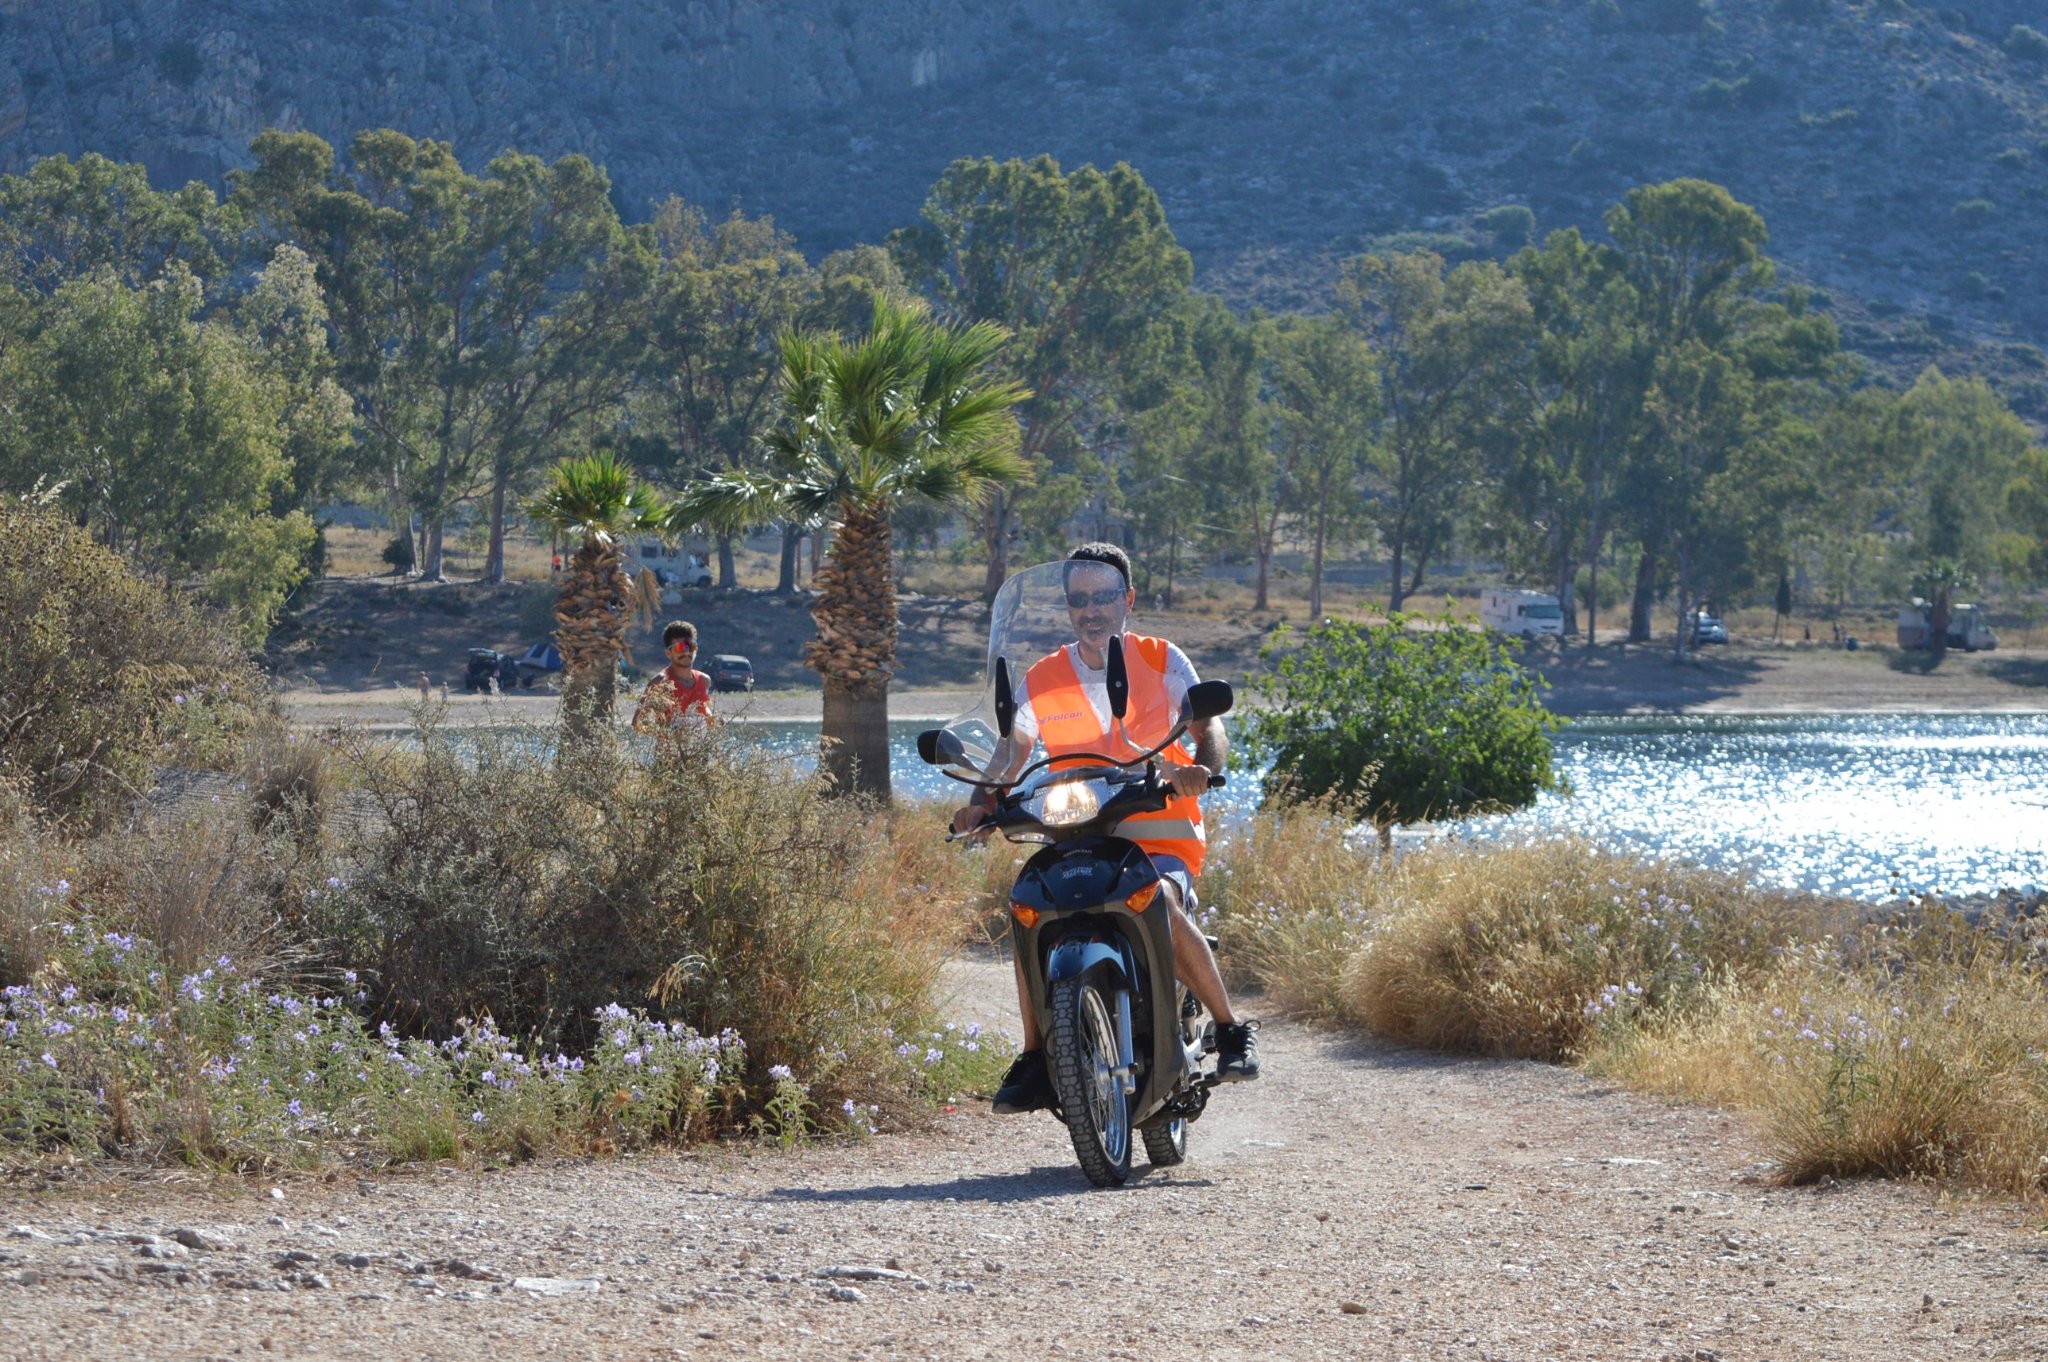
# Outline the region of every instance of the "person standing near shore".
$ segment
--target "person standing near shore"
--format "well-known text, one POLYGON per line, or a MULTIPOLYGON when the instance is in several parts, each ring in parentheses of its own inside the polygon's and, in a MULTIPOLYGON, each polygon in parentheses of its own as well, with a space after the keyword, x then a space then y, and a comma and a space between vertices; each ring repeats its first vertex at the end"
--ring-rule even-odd
POLYGON ((697 649, 697 630, 689 621, 671 621, 663 631, 663 646, 670 663, 651 680, 632 718, 632 729, 658 737, 681 729, 702 730, 715 721, 711 707, 711 689, 709 677, 692 666, 697 649))

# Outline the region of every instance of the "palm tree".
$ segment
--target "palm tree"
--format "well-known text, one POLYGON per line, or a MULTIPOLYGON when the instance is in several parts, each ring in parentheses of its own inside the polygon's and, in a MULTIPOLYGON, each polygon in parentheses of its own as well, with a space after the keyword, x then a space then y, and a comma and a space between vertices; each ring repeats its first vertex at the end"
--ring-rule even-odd
POLYGON ((988 368, 1008 334, 991 323, 960 326, 938 323, 919 304, 877 299, 868 335, 852 342, 833 335, 786 333, 780 339, 782 420, 766 440, 773 468, 765 472, 731 471, 695 484, 679 499, 671 523, 685 525, 739 516, 761 523, 778 518, 829 522, 834 530, 824 565, 815 577, 817 637, 806 647, 805 660, 822 678, 824 702, 821 767, 832 789, 889 797, 887 694, 896 659, 897 617, 891 550, 891 515, 900 504, 977 507, 993 488, 1022 478, 1013 406, 1030 395, 1020 385, 992 377, 988 368))
POLYGON ((564 672, 564 716, 571 736, 582 738, 605 730, 612 720, 619 660, 627 652, 627 632, 637 594, 633 579, 625 569, 622 536, 645 532, 665 532, 669 510, 626 464, 608 451, 558 462, 545 488, 526 505, 533 519, 568 541, 581 541, 565 570, 554 613, 564 672))

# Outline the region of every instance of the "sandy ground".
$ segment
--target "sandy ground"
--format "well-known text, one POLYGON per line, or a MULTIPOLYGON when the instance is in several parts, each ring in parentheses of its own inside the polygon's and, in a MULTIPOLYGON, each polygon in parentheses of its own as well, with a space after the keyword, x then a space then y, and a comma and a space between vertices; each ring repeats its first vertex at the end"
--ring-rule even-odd
MULTIPOLYGON (((1050 1117, 996 1118, 965 1102, 930 1131, 782 1154, 751 1150, 539 1163, 491 1173, 435 1169, 244 1182, 138 1176, 1 1191, 0 1356, 38 1362, 141 1358, 497 1359, 850 1358, 1555 1359, 1890 1360, 2048 1357, 2048 1255, 2037 1220, 2005 1206, 1947 1202, 1923 1187, 1866 1183, 1791 1190, 1770 1185, 1758 1141, 1731 1115, 1626 1096, 1569 1071, 1532 1064, 1452 1061, 1276 1023, 1264 1031, 1265 1080, 1222 1092, 1192 1133, 1190 1161, 1111 1193, 1089 1189, 1050 1117)), ((960 1016, 1002 1016, 1008 970, 991 960, 955 968, 960 1016)))

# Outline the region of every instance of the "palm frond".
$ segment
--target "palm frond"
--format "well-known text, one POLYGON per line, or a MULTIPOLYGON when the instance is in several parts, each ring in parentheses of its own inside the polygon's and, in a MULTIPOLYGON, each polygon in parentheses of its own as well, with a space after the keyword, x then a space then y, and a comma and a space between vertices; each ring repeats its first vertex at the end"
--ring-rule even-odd
POLYGON ((669 510, 658 495, 640 481, 633 469, 608 450, 593 454, 564 460, 555 466, 541 491, 525 503, 526 514, 538 524, 571 538, 626 534, 661 529, 669 510))

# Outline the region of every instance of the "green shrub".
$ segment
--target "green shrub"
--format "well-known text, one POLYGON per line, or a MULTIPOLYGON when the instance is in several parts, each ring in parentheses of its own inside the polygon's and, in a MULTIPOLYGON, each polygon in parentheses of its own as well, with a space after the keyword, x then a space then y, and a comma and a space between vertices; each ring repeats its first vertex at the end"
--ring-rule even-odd
POLYGON ((1283 801, 1332 796, 1383 826, 1519 807, 1559 784, 1552 771, 1549 735, 1558 725, 1538 698, 1539 680, 1516 662, 1505 639, 1490 631, 1471 631, 1450 618, 1395 615, 1388 623, 1369 627, 1332 619, 1310 629, 1300 650, 1291 652, 1284 629, 1267 644, 1262 657, 1279 657, 1267 686, 1267 703, 1245 723, 1245 751, 1253 763, 1270 761, 1266 796, 1283 801))
POLYGON ((1494 237, 1496 244, 1506 249, 1517 249, 1533 240, 1536 230, 1536 219, 1532 210, 1525 205, 1509 204, 1490 209, 1479 215, 1477 224, 1494 237))
POLYGON ((2002 44, 2003 49, 2008 55, 2021 60, 2039 63, 2048 61, 2048 36, 2025 24, 2014 24, 2002 44))
POLYGON ((324 956, 369 980, 375 1014, 411 1033, 451 1031, 462 1018, 490 1014, 505 1029, 563 1045, 583 1044, 593 1010, 618 1001, 710 1033, 731 1027, 747 1037, 753 1073, 781 1063, 828 1095, 902 1086, 897 1048, 923 1026, 929 982, 961 930, 960 905, 945 894, 902 884, 892 840, 875 836, 874 814, 855 802, 825 799, 816 783, 719 734, 678 742, 650 766, 603 744, 557 751, 553 732, 507 728, 450 733, 426 726, 416 750, 345 740, 337 761, 370 813, 334 852, 334 884, 320 887, 308 914, 324 956))
POLYGON ((37 805, 60 815, 91 819, 114 813, 152 786, 155 769, 168 765, 231 765, 239 761, 244 737, 268 711, 261 681, 229 626, 134 575, 122 558, 49 509, 0 496, 0 638, 0 776, 23 780, 37 805))
POLYGON ((1996 220, 1997 212, 1995 204, 1985 198, 1974 198, 1957 202, 1952 209, 1952 216, 1957 225, 1966 229, 1977 230, 1987 227, 1996 220))
POLYGON ((2022 148, 2008 147, 1993 157, 1993 163, 2004 170, 2014 172, 2023 171, 2029 168, 2032 158, 2022 148))

